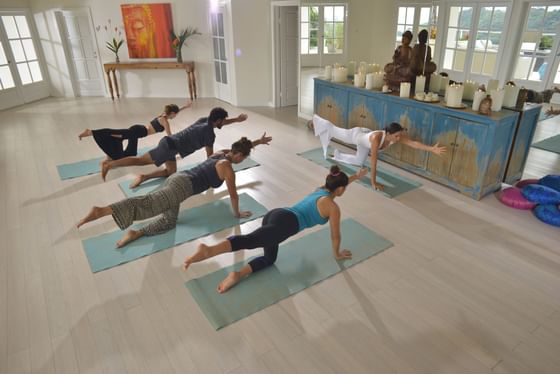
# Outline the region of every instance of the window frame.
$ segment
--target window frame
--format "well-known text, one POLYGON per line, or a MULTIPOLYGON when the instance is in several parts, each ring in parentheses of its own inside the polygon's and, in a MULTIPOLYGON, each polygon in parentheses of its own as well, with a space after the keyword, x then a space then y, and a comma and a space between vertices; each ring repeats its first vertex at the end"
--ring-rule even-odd
POLYGON ((311 3, 303 5, 300 5, 299 24, 300 32, 299 43, 300 55, 305 56, 315 56, 322 58, 325 56, 346 56, 348 43, 347 31, 348 27, 348 3, 337 3, 311 3), (325 38, 324 34, 326 21, 324 19, 324 7, 336 7, 340 6, 344 8, 343 25, 343 47, 341 52, 330 53, 325 51, 325 39, 338 39, 336 38, 325 38), (306 23, 310 25, 311 21, 303 21, 301 8, 310 8, 312 7, 318 7, 318 13, 317 44, 317 53, 309 53, 310 48, 308 43, 307 53, 304 52, 301 45, 303 40, 305 39, 309 41, 311 40, 310 34, 312 30, 310 27, 306 36, 303 35, 302 24, 306 23))
MULTIPOLYGON (((395 34, 395 49, 401 44, 401 39, 397 37, 398 29, 400 25, 405 25, 405 30, 410 30, 413 34, 413 39, 411 42, 411 48, 417 41, 417 35, 421 29, 420 22, 421 9, 425 8, 430 8, 430 19, 431 17, 431 11, 432 5, 437 7, 436 23, 433 25, 436 29, 436 33, 440 29, 439 24, 442 13, 442 7, 439 2, 429 3, 408 2, 404 1, 396 3, 396 8, 397 18, 395 34), (401 24, 398 19, 399 8, 414 8, 414 13, 413 22, 411 25, 407 23, 401 24), (406 27, 410 25, 411 28, 406 27)), ((431 48, 432 54, 432 60, 437 61, 439 53, 438 50, 439 44, 439 39, 434 39, 433 44, 431 38, 428 39, 428 44, 431 48)))

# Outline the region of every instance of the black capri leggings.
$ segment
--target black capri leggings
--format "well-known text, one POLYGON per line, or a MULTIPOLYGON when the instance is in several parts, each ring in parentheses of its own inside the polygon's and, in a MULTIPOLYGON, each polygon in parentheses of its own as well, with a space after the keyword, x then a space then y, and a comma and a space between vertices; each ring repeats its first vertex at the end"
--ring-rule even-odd
POLYGON ((270 211, 264 216, 261 227, 246 235, 239 235, 228 237, 232 247, 232 251, 244 249, 251 249, 263 247, 264 251, 263 256, 253 259, 249 263, 253 273, 272 265, 276 261, 279 243, 296 234, 299 230, 299 224, 296 215, 292 212, 283 208, 277 208, 270 211))
POLYGON ((112 160, 116 160, 130 156, 136 156, 137 154, 138 139, 148 135, 147 129, 142 125, 134 125, 127 129, 104 129, 92 130, 92 132, 94 139, 98 145, 112 160), (123 149, 123 141, 128 140, 127 148, 123 149))

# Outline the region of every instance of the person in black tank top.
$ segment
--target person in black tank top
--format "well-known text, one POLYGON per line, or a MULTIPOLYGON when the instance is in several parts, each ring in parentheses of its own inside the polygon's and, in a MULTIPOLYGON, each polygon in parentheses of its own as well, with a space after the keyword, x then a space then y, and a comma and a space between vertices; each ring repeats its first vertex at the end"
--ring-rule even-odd
POLYGON ((77 224, 78 228, 86 223, 111 214, 121 231, 127 229, 134 221, 147 219, 162 214, 159 218, 147 224, 139 230, 128 230, 121 240, 117 241, 117 247, 121 247, 145 235, 148 236, 160 234, 173 229, 176 225, 180 204, 189 197, 202 192, 210 188, 217 188, 226 182, 230 198, 233 215, 239 218, 251 216, 251 212, 239 210, 239 201, 232 164, 240 163, 249 155, 252 148, 259 144, 267 144, 272 139, 264 134, 262 138, 252 142, 244 137, 232 144, 231 149, 222 151, 213 155, 193 169, 177 173, 167 179, 163 187, 144 196, 124 199, 108 206, 100 207, 93 207, 88 214, 77 224), (268 139, 266 143, 261 142, 263 138, 268 139))
POLYGON ((196 252, 185 259, 183 267, 186 271, 190 265, 224 253, 246 249, 263 248, 263 255, 252 259, 238 271, 231 272, 216 288, 219 293, 225 292, 239 282, 243 278, 268 267, 275 263, 278 254, 279 244, 305 228, 318 224, 330 223, 333 254, 336 260, 350 259, 352 255, 350 251, 346 249, 340 250, 341 237, 340 230, 340 210, 334 199, 344 193, 348 184, 361 178, 367 173, 367 169, 363 168, 354 175, 349 177, 339 169, 338 165, 333 165, 327 177, 323 186, 290 208, 277 208, 269 211, 263 218, 261 227, 246 235, 234 235, 217 244, 210 246, 203 243, 199 244, 196 252))
POLYGON ((247 114, 241 114, 237 117, 228 119, 228 113, 222 108, 217 107, 212 109, 208 117, 201 118, 192 125, 174 134, 163 137, 157 146, 140 157, 127 157, 117 160, 107 160, 101 163, 101 174, 104 181, 108 172, 111 168, 126 166, 155 164, 156 166, 165 165, 165 169, 158 169, 150 173, 137 175, 133 182, 130 184, 130 188, 134 188, 149 179, 163 177, 164 179, 177 171, 176 156, 178 153, 183 158, 201 148, 205 147, 208 157, 214 153, 213 146, 215 138, 214 129, 233 123, 247 120, 247 114))
POLYGON ((184 106, 180 108, 174 104, 166 105, 162 114, 152 120, 149 125, 144 125, 136 124, 127 129, 112 129, 106 128, 94 130, 86 129, 78 135, 80 140, 85 137, 93 136, 94 140, 107 156, 107 160, 118 160, 123 158, 137 155, 138 139, 157 133, 165 131, 168 136, 172 134, 170 127, 169 120, 173 119, 182 110, 191 106, 193 102, 189 102, 184 106), (128 142, 126 148, 122 145, 125 140, 128 142))

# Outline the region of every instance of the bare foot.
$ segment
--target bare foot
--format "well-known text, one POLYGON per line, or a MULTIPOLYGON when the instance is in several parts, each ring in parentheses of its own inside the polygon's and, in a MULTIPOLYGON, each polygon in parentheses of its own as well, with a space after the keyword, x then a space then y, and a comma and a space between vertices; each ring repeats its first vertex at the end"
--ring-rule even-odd
POLYGON ((117 248, 121 248, 129 243, 138 239, 144 235, 141 231, 132 230, 128 230, 125 234, 116 244, 117 248))
POLYGON ((187 270, 189 266, 193 263, 199 262, 208 258, 209 256, 209 248, 206 244, 202 243, 200 243, 197 247, 197 251, 192 255, 186 258, 183 265, 183 270, 187 270))
POLYGON ((314 121, 310 120, 307 122, 307 126, 308 130, 313 131, 314 131, 314 127, 313 122, 314 121))
MULTIPOLYGON (((78 228, 79 228, 84 224, 102 217, 106 215, 108 215, 106 211, 105 212, 106 208, 96 207, 94 206, 90 211, 83 219, 78 222, 77 227, 78 228)), ((108 208, 109 210, 112 208, 108 208)), ((109 213, 110 215, 110 210, 109 213)))
POLYGON ((128 187, 132 189, 137 187, 146 180, 143 174, 140 174, 136 176, 133 181, 128 187))
POLYGON ((106 179, 107 174, 110 169, 110 166, 109 161, 105 160, 101 162, 101 175, 104 182, 106 179))
POLYGON ((90 129, 86 129, 81 133, 79 135, 79 140, 81 141, 83 137, 93 136, 92 135, 92 131, 90 129))
POLYGON ((241 274, 238 272, 230 272, 227 277, 222 280, 218 286, 216 290, 220 293, 224 293, 227 291, 239 282, 241 278, 241 274))

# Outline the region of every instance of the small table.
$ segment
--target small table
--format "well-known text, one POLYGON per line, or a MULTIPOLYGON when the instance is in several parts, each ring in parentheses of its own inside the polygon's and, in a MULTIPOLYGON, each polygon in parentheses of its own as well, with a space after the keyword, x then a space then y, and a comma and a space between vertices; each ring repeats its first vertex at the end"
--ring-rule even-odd
POLYGON ((190 96, 191 100, 197 98, 196 83, 194 72, 194 61, 190 61, 181 63, 173 62, 135 62, 127 63, 129 62, 117 63, 105 63, 103 66, 108 79, 109 89, 112 100, 114 99, 113 85, 116 92, 116 96, 120 98, 119 86, 116 77, 115 70, 122 70, 147 69, 181 69, 186 71, 190 96))

